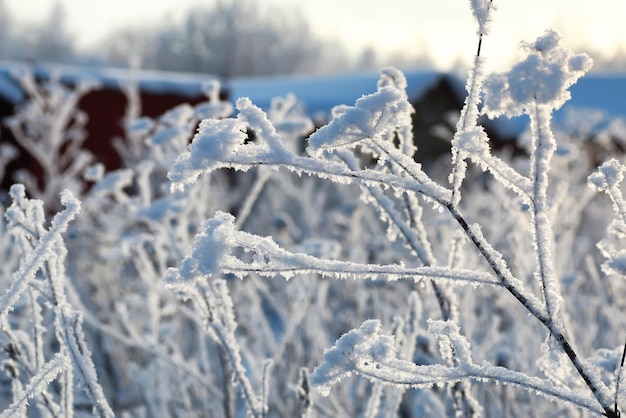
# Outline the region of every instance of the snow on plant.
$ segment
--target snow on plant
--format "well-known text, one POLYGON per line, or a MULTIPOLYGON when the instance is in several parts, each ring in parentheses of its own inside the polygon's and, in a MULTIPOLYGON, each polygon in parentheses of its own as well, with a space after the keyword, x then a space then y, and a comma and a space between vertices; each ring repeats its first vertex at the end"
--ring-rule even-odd
POLYGON ((281 248, 269 237, 263 238, 237 230, 233 227, 235 219, 232 215, 217 211, 216 216, 206 222, 196 236, 191 254, 182 261, 180 269, 170 269, 166 281, 171 288, 183 290, 193 286, 198 280, 210 278, 221 273, 232 274, 239 277, 243 277, 252 272, 262 275, 274 276, 281 275, 287 279, 299 274, 318 274, 324 277, 335 277, 347 279, 382 279, 393 281, 410 276, 415 281, 435 278, 464 284, 501 286, 493 275, 471 270, 430 267, 407 268, 402 265, 366 265, 335 260, 323 260, 309 255, 289 252, 281 248), (245 252, 253 254, 253 258, 249 263, 231 255, 235 247, 241 247, 245 252))
POLYGON ((585 54, 575 54, 568 50, 559 47, 559 36, 554 30, 549 30, 534 42, 521 44, 529 55, 507 72, 490 76, 485 83, 485 88, 489 91, 500 92, 489 96, 485 100, 484 112, 491 116, 497 116, 504 114, 511 116, 518 116, 523 113, 534 112, 534 107, 545 107, 556 110, 572 97, 567 89, 589 70, 592 65, 592 60, 585 54))
MULTIPOLYGON (((446 280, 496 284, 510 293, 545 329, 547 339, 542 348, 546 377, 541 378, 495 366, 474 364, 466 338, 461 335, 445 289, 434 288, 446 322, 432 322, 431 331, 440 341, 440 352, 443 364, 417 365, 409 360, 398 360, 392 336, 381 335, 379 322, 367 321, 358 329, 345 334, 325 355, 325 361, 310 375, 310 382, 325 394, 343 377, 356 373, 376 381, 411 387, 424 387, 473 380, 513 384, 594 413, 615 417, 619 413, 610 390, 593 365, 579 356, 568 339, 562 311, 562 292, 554 261, 552 216, 549 196, 550 172, 556 141, 550 127, 551 113, 569 98, 568 88, 590 68, 591 60, 584 54, 576 55, 560 47, 557 33, 549 31, 533 43, 523 44, 529 56, 507 73, 489 76, 484 82, 485 103, 482 111, 491 116, 528 114, 531 119, 532 141, 529 175, 522 174, 509 164, 491 154, 486 133, 476 124, 484 77, 479 49, 468 83, 468 97, 453 143, 452 189, 437 184, 394 142, 410 125, 411 108, 402 87, 389 82, 389 73, 397 80, 401 79, 395 70, 385 70, 376 93, 361 98, 352 106, 337 107, 330 123, 309 136, 308 156, 299 156, 288 150, 264 113, 244 98, 237 102, 238 116, 229 119, 205 122, 186 152, 177 159, 169 173, 173 190, 186 190, 202 175, 226 167, 245 170, 258 166, 287 169, 297 173, 307 173, 342 183, 356 183, 361 186, 367 202, 375 207, 394 231, 390 236, 402 239, 415 258, 409 261, 422 266, 406 268, 402 265, 361 265, 346 261, 323 259, 282 249, 273 240, 238 231, 233 217, 221 212, 205 223, 191 250, 178 269, 171 269, 167 276, 168 286, 185 290, 223 274, 241 277, 251 275, 291 277, 295 274, 315 273, 325 277, 375 278, 388 280, 429 278, 438 286, 446 280), (516 277, 504 255, 492 245, 480 226, 468 222, 461 204, 462 182, 466 175, 465 158, 494 174, 495 180, 514 192, 524 205, 534 256, 533 283, 516 277), (479 270, 472 273, 452 265, 443 265, 433 253, 418 216, 416 194, 446 210, 486 262, 490 272, 487 277, 479 270), (376 167, 361 169, 357 159, 346 151, 357 148, 377 160, 376 167), (562 359, 569 361, 575 373, 553 374, 549 365, 564 366, 562 359), (256 142, 247 141, 247 129, 256 131, 256 142)), ((472 2, 481 40, 491 11, 491 2, 472 2)), ((469 394, 465 399, 466 406, 475 402, 469 394)), ((596 176, 589 181, 597 186, 596 176)))
POLYGON ((188 193, 169 194, 165 175, 174 158, 184 149, 199 120, 206 117, 219 117, 230 110, 229 104, 218 100, 215 93, 220 87, 213 82, 207 88, 208 101, 195 106, 181 105, 152 120, 137 114, 128 124, 126 143, 117 143, 127 167, 108 173, 98 166, 91 167, 84 174, 96 183, 84 197, 83 214, 76 224, 77 239, 69 243, 77 257, 74 270, 80 278, 95 274, 107 279, 111 285, 96 290, 79 279, 76 284, 78 296, 91 313, 85 318, 93 329, 94 338, 104 339, 107 343, 98 347, 97 357, 119 359, 116 363, 102 369, 112 398, 116 404, 125 404, 132 411, 142 401, 156 415, 170 399, 179 399, 168 406, 170 413, 176 415, 183 407, 186 397, 213 399, 202 403, 202 415, 214 408, 219 399, 211 383, 202 382, 201 371, 207 371, 212 362, 194 367, 186 363, 195 361, 186 357, 187 338, 194 339, 195 327, 202 328, 201 319, 191 319, 189 314, 180 313, 176 296, 162 288, 160 281, 168 266, 183 254, 182 248, 190 242, 200 223, 214 210, 211 201, 211 194, 226 195, 217 184, 207 184, 188 193), (166 376, 170 382, 177 381, 178 393, 163 394, 168 388, 153 389, 166 376), (192 333, 181 338, 171 337, 179 332, 192 333), (115 284, 116 277, 127 277, 119 286, 115 284), (149 383, 145 385, 137 383, 139 379, 149 383), (204 202, 197 206, 193 201, 204 202), (168 347, 166 355, 162 349, 168 347))
MULTIPOLYGON (((246 97, 237 101, 238 117, 206 123, 214 128, 212 132, 201 129, 190 145, 190 151, 181 154, 172 167, 168 175, 172 182, 172 190, 184 190, 185 186, 192 184, 204 172, 211 172, 219 168, 229 167, 246 170, 258 165, 267 166, 272 168, 285 167, 297 173, 304 172, 317 175, 341 183, 356 181, 366 185, 383 185, 399 190, 409 190, 422 193, 442 204, 447 204, 450 197, 450 191, 434 182, 424 173, 419 165, 381 142, 375 143, 386 148, 383 152, 391 152, 400 160, 399 164, 407 163, 411 170, 410 174, 418 181, 411 181, 403 177, 391 174, 385 174, 372 170, 354 170, 331 159, 300 157, 285 147, 280 138, 262 110, 252 104, 246 97), (242 130, 248 126, 258 134, 258 143, 245 143, 246 136, 242 130), (207 160, 206 156, 212 156, 215 160, 207 160)), ((396 95, 388 95, 385 91, 372 94, 378 98, 373 100, 379 107, 368 112, 373 119, 377 113, 384 115, 388 100, 395 101, 396 95)), ((349 131, 355 127, 350 125, 355 121, 349 121, 345 127, 343 120, 335 124, 341 125, 338 129, 345 129, 349 131)), ((333 120, 326 128, 335 130, 333 120)), ((362 140, 370 139, 365 135, 357 135, 362 140)), ((353 143, 355 139, 351 138, 344 143, 353 143)), ((372 129, 368 126, 364 131, 372 129)), ((385 119, 383 123, 391 122, 385 119)))
POLYGON ((457 367, 449 367, 441 365, 429 366, 421 366, 409 361, 399 359, 395 347, 393 337, 381 333, 381 324, 375 320, 369 320, 362 324, 360 328, 343 335, 336 343, 334 347, 325 352, 323 363, 315 369, 311 376, 311 383, 317 386, 322 394, 328 394, 331 386, 352 373, 357 373, 369 379, 395 385, 417 387, 429 387, 459 380, 495 381, 500 383, 516 385, 536 392, 557 401, 567 401, 598 414, 603 413, 593 398, 580 396, 575 393, 556 386, 548 379, 540 379, 496 366, 474 364, 469 349, 470 344, 459 332, 459 328, 452 322, 430 321, 430 331, 439 339, 442 356, 455 360, 457 367))
POLYGON ((489 116, 498 116, 503 113, 509 116, 517 116, 523 112, 531 117, 532 145, 530 177, 532 185, 531 202, 533 213, 534 244, 537 248, 538 266, 537 277, 543 289, 548 315, 558 322, 560 303, 552 266, 550 220, 548 214, 547 187, 551 160, 556 148, 556 141, 550 127, 551 111, 557 109, 570 97, 567 89, 591 67, 591 59, 584 54, 576 55, 558 46, 559 38, 555 31, 549 31, 531 44, 522 44, 530 52, 527 58, 513 67, 508 73, 495 75, 487 79, 485 86, 487 92, 484 110, 489 116))

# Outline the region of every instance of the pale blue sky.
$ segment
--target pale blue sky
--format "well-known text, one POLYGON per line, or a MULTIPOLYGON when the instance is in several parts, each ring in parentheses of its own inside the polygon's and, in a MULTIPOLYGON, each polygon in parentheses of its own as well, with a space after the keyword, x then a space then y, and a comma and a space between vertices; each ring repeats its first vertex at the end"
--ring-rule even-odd
MULTIPOLYGON (((375 47, 382 55, 398 52, 413 55, 426 52, 439 67, 448 69, 458 60, 469 61, 477 45, 468 0, 262 0, 263 4, 300 9, 309 19, 312 29, 323 37, 339 40, 356 52, 367 46, 375 47)), ((517 45, 523 40, 533 40, 549 27, 560 32, 565 44, 576 51, 584 52, 590 49, 609 55, 619 50, 626 54, 625 0, 536 0, 496 1, 497 8, 490 36, 485 40, 484 53, 491 69, 504 69, 518 53, 517 45)), ((138 25, 178 18, 187 7, 201 2, 197 0, 61 0, 68 10, 71 31, 77 36, 79 45, 86 46, 105 36, 108 30, 119 26, 138 25)), ((49 0, 5 0, 5 4, 19 19, 34 22, 43 18, 54 2, 49 0)))

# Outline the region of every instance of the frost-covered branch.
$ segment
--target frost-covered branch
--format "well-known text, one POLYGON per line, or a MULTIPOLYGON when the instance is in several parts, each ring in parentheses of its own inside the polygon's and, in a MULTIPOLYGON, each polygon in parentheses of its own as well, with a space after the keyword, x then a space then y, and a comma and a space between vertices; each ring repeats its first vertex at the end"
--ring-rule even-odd
MULTIPOLYGON (((452 170, 450 177, 453 192, 452 203, 458 205, 461 199, 461 186, 466 174, 467 166, 465 160, 470 153, 463 154, 459 146, 460 138, 471 139, 471 143, 478 144, 481 149, 487 146, 488 139, 482 128, 476 125, 479 114, 478 108, 484 75, 484 59, 480 56, 483 37, 487 32, 493 9, 492 0, 472 0, 470 3, 472 11, 478 25, 477 31, 479 38, 477 51, 472 68, 469 73, 466 88, 468 93, 458 122, 452 144, 452 170)), ((482 154, 488 155, 488 150, 482 154)))
POLYGON ((223 274, 233 274, 240 277, 253 273, 269 276, 282 276, 288 279, 298 274, 313 273, 332 277, 358 279, 379 279, 394 280, 409 278, 417 281, 423 279, 440 279, 462 284, 502 286, 497 278, 490 274, 472 270, 454 269, 434 266, 410 268, 400 265, 387 265, 365 264, 334 260, 321 259, 305 254, 295 253, 282 249, 270 237, 260 237, 235 229, 235 218, 229 214, 218 212, 215 217, 205 222, 195 240, 191 252, 182 262, 179 269, 170 268, 166 280, 168 286, 183 290, 206 278, 223 274), (242 248, 245 254, 252 255, 252 261, 246 261, 244 256, 238 258, 234 249, 242 248))
MULTIPOLYGON (((2 298, 3 307, 0 321, 4 326, 8 326, 7 317, 26 289, 38 288, 37 294, 42 293, 54 310, 54 327, 62 358, 68 359, 63 375, 62 410, 64 415, 71 415, 73 410, 74 375, 73 370, 78 370, 78 377, 87 387, 87 391, 92 397, 97 416, 110 417, 114 415, 97 380, 95 366, 88 351, 81 328, 82 318, 68 304, 65 289, 67 279, 65 269, 67 251, 61 235, 80 210, 81 204, 70 191, 64 191, 61 195, 61 203, 67 208, 55 215, 48 230, 42 228, 45 221, 42 201, 26 199, 24 187, 20 185, 14 185, 10 191, 13 202, 6 215, 11 232, 22 245, 22 251, 31 253, 23 255, 24 260, 14 279, 12 286, 2 298), (47 281, 43 291, 34 285, 38 271, 47 281)), ((44 355, 41 339, 44 333, 39 305, 35 306, 33 315, 35 320, 35 345, 32 349, 36 364, 42 364, 44 355)))
POLYGON ((546 397, 554 402, 567 402, 597 414, 603 414, 595 399, 581 396, 570 390, 555 386, 549 379, 542 379, 488 364, 480 365, 473 362, 467 340, 458 333, 458 327, 452 323, 439 321, 431 321, 431 332, 442 338, 440 346, 443 356, 454 356, 459 365, 452 367, 438 364, 432 365, 418 365, 410 361, 399 359, 391 336, 381 333, 381 324, 376 320, 368 320, 359 327, 342 336, 333 347, 327 350, 324 355, 324 362, 315 368, 311 376, 311 383, 321 394, 327 395, 332 385, 353 374, 360 375, 370 380, 404 387, 425 388, 466 380, 483 381, 492 381, 503 384, 511 384, 546 397))
MULTIPOLYGON (((615 237, 620 243, 625 235, 626 227, 626 204, 620 187, 623 181, 626 168, 623 164, 613 158, 600 166, 597 171, 592 174, 588 177, 588 186, 596 191, 606 193, 612 201, 613 210, 616 216, 613 222, 608 227, 609 236, 615 237)), ((625 250, 613 244, 607 239, 597 245, 607 260, 601 268, 608 274, 617 274, 622 276, 626 275, 626 250, 625 250)))
MULTIPOLYGON (((93 406, 94 415, 101 417, 111 418, 115 416, 104 394, 102 387, 98 381, 98 379, 95 366, 91 358, 91 354, 87 347, 82 329, 82 318, 79 313, 72 312, 69 305, 61 306, 57 311, 58 316, 57 333, 64 349, 71 360, 71 365, 72 369, 76 370, 80 379, 86 386, 86 390, 91 399, 93 406)), ((69 387, 67 394, 71 395, 73 390, 73 381, 67 382, 69 387)), ((73 408, 72 402, 68 402, 68 408, 73 408)), ((73 372, 68 376, 73 377, 73 372)))
POLYGON ((307 173, 341 183, 358 182, 367 185, 388 187, 421 193, 444 205, 451 199, 450 191, 429 179, 414 161, 410 162, 412 179, 370 170, 350 170, 345 165, 323 158, 325 151, 356 145, 360 141, 388 134, 397 124, 406 123, 406 118, 395 117, 393 112, 409 105, 393 87, 383 87, 378 92, 360 99, 355 107, 348 109, 311 137, 312 143, 310 150, 320 158, 299 157, 286 147, 262 110, 255 106, 247 99, 238 99, 237 104, 238 114, 236 118, 203 121, 187 152, 179 156, 168 175, 172 183, 172 190, 183 189, 194 182, 200 174, 210 172, 224 167, 245 170, 255 166, 265 166, 275 169, 283 167, 297 173, 307 173), (252 129, 257 135, 257 142, 247 142, 247 129, 252 129))
POLYGON ((606 416, 614 416, 618 413, 612 409, 608 390, 601 380, 595 377, 591 368, 580 359, 563 333, 563 326, 559 316, 560 296, 557 279, 554 274, 553 255, 551 248, 552 234, 547 193, 550 162, 556 147, 556 143, 550 127, 550 111, 560 108, 570 97, 568 88, 578 80, 592 65, 591 59, 585 54, 574 55, 571 51, 559 47, 559 38, 555 31, 548 31, 533 43, 523 44, 529 53, 527 57, 506 73, 491 75, 484 84, 488 92, 483 111, 491 117, 503 114, 510 116, 518 116, 524 113, 530 115, 532 135, 531 171, 530 175, 533 186, 531 223, 535 253, 537 260, 537 277, 541 287, 547 311, 547 317, 536 316, 546 327, 552 336, 568 357, 602 407, 606 416))
POLYGON ((450 205, 447 208, 452 216, 459 224, 467 236, 470 240, 480 252, 503 285, 531 314, 543 322, 546 317, 546 313, 542 303, 533 295, 525 290, 523 283, 513 275, 502 255, 497 251, 492 246, 483 235, 482 230, 478 224, 469 225, 461 213, 454 206, 450 205))
POLYGON ((538 264, 537 275, 543 294, 549 316, 558 329, 562 326, 559 319, 560 299, 557 280, 554 275, 551 228, 547 191, 549 182, 550 163, 556 148, 556 142, 550 126, 551 110, 560 108, 570 96, 568 88, 591 67, 591 59, 585 54, 575 55, 570 51, 559 47, 559 38, 555 31, 548 31, 533 43, 523 44, 529 54, 526 58, 512 68, 509 72, 490 76, 485 83, 486 89, 493 94, 487 94, 484 110, 490 116, 505 114, 509 116, 519 116, 522 112, 530 115, 532 135, 532 149, 530 165, 530 176, 532 184, 532 216, 533 238, 538 264))

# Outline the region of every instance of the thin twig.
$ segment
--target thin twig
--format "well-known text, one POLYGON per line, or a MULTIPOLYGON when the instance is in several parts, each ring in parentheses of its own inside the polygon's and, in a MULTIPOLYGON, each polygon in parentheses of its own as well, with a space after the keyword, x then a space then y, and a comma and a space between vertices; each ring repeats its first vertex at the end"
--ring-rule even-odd
POLYGON ((614 402, 614 410, 618 417, 621 415, 619 410, 618 407, 618 396, 620 383, 625 361, 626 355, 626 342, 625 342, 619 368, 617 372, 616 383, 614 402))

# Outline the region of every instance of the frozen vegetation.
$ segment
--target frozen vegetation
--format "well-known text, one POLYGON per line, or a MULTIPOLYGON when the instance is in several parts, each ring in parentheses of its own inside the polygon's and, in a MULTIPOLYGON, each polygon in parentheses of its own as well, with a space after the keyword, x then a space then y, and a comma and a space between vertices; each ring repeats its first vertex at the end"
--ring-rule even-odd
MULTIPOLYGON (((552 129, 551 117, 571 97, 568 89, 593 65, 587 56, 562 49, 557 33, 548 30, 534 41, 521 44, 527 56, 505 73, 486 75, 481 50, 493 12, 491 0, 470 1, 477 24, 478 51, 467 81, 467 98, 452 141, 452 151, 428 174, 413 159, 412 114, 403 73, 393 68, 382 69, 376 92, 334 109, 331 121, 303 140, 314 128, 311 119, 299 112, 294 97, 276 98, 266 113, 245 97, 233 105, 219 100, 217 83, 206 84, 206 103, 178 106, 155 120, 140 116, 130 88, 124 138, 115 143, 125 167, 109 172, 82 148, 85 117, 74 105, 94 85, 83 82, 74 91, 52 80, 41 87, 26 74, 16 75, 30 98, 7 123, 21 147, 41 165, 41 174, 20 173, 21 183, 11 187, 0 230, 0 347, 0 416, 243 417, 482 417, 619 416, 626 399, 623 364, 626 294, 626 203, 623 198, 624 156, 606 144, 626 142, 624 126, 613 122, 590 138, 552 129), (478 116, 527 116, 531 127, 518 141, 524 156, 493 152, 478 116)), ((4 144, 0 148, 0 176, 18 150, 4 144)))

